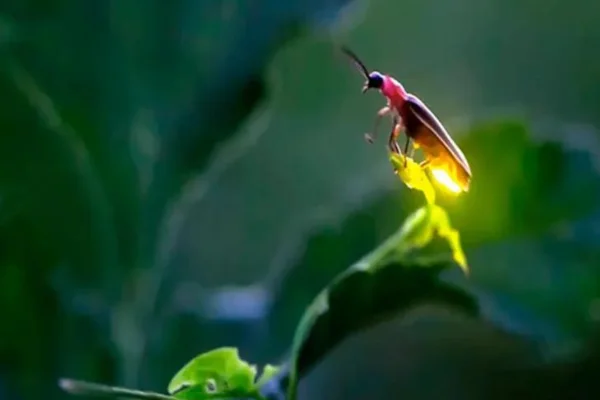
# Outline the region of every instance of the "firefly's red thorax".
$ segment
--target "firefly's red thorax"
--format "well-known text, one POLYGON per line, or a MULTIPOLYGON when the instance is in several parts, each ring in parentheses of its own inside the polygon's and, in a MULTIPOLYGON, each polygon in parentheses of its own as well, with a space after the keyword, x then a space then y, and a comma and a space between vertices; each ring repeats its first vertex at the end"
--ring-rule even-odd
POLYGON ((407 96, 407 93, 403 86, 396 80, 390 76, 385 75, 383 85, 381 89, 381 93, 390 100, 390 101, 395 108, 400 108, 405 101, 407 96))

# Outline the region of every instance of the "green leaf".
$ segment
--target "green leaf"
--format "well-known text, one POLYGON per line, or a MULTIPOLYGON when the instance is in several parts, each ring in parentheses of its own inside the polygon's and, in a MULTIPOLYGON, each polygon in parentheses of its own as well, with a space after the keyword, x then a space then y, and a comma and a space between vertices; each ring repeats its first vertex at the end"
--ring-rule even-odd
POLYGON ((255 385, 256 367, 240 359, 237 348, 223 347, 202 354, 191 360, 173 377, 168 386, 168 393, 179 399, 200 399, 214 397, 254 396, 256 392, 255 385))
MULTIPOLYGON (((460 236, 458 231, 452 227, 447 212, 441 207, 434 204, 429 204, 418 209, 406 219, 399 231, 397 241, 388 241, 392 247, 396 247, 396 252, 402 257, 411 250, 422 248, 429 244, 436 235, 446 241, 451 250, 453 259, 461 268, 465 274, 468 274, 468 267, 465 255, 460 242, 460 236)), ((382 246, 375 254, 389 251, 388 246, 382 246)))
POLYGON ((468 269, 466 258, 462 249, 459 232, 451 226, 449 217, 443 208, 435 205, 435 190, 430 180, 422 167, 411 158, 392 152, 390 156, 390 160, 398 177, 410 188, 423 192, 428 205, 418 210, 407 218, 402 228, 402 245, 412 247, 423 247, 431 241, 436 233, 447 241, 452 251, 453 258, 467 275, 468 269))
POLYGON ((428 260, 406 257, 408 250, 422 247, 431 241, 435 234, 443 235, 451 244, 458 260, 464 260, 456 232, 451 227, 445 211, 439 207, 431 204, 418 210, 410 216, 400 230, 380 246, 340 275, 318 295, 307 309, 295 333, 289 370, 288 397, 294 400, 299 377, 304 374, 327 353, 348 336, 377 322, 406 311, 419 304, 430 302, 441 302, 458 308, 472 315, 478 315, 478 307, 475 299, 461 289, 438 279, 441 272, 455 265, 447 260, 428 260))
POLYGON ((70 394, 133 398, 144 400, 178 400, 229 399, 261 399, 258 388, 278 373, 279 368, 269 364, 265 366, 259 380, 255 382, 256 372, 256 367, 239 358, 238 349, 231 347, 222 347, 199 355, 190 361, 174 375, 168 386, 168 395, 94 383, 67 379, 60 379, 59 386, 70 394))
POLYGON ((399 248, 403 251, 407 251, 413 248, 421 248, 429 244, 436 234, 447 242, 452 252, 452 256, 454 260, 461 268, 465 274, 468 274, 468 267, 465 255, 460 242, 460 236, 458 231, 452 227, 447 212, 441 207, 434 204, 428 204, 415 212, 407 218, 400 231, 401 240, 399 248))
POLYGON ((389 159, 398 178, 408 187, 415 190, 421 191, 425 196, 427 203, 431 204, 435 203, 436 196, 434 188, 429 178, 422 167, 411 158, 397 153, 390 152, 389 159))

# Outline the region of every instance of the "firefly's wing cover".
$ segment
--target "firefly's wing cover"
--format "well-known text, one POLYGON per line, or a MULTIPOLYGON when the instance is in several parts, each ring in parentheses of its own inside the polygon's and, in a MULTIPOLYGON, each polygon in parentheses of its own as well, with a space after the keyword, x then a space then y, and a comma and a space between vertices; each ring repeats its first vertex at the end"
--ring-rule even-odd
POLYGON ((466 158, 460 148, 455 143, 442 124, 428 107, 415 95, 410 94, 407 96, 406 103, 409 108, 417 118, 433 132, 434 132, 450 153, 455 156, 462 166, 468 173, 470 176, 471 172, 470 167, 466 158))

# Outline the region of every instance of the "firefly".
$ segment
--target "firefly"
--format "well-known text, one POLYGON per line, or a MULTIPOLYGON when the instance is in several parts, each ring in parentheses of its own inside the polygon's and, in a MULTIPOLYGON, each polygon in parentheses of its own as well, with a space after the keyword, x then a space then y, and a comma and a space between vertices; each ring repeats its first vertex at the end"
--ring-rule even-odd
POLYGON ((387 104, 377 112, 372 134, 366 134, 365 138, 371 143, 375 140, 379 123, 384 116, 391 115, 394 120, 394 127, 388 138, 388 146, 396 151, 401 152, 400 146, 395 144, 401 132, 405 132, 406 140, 403 152, 411 158, 415 149, 421 148, 426 159, 419 164, 424 168, 428 167, 436 180, 451 191, 456 193, 468 191, 472 175, 468 161, 461 150, 451 137, 443 125, 430 109, 415 95, 407 92, 403 86, 392 76, 375 71, 370 72, 356 55, 346 47, 342 47, 342 52, 351 59, 366 80, 361 92, 365 93, 369 90, 376 89, 386 98, 387 104), (413 145, 409 156, 409 147, 412 141, 413 145))

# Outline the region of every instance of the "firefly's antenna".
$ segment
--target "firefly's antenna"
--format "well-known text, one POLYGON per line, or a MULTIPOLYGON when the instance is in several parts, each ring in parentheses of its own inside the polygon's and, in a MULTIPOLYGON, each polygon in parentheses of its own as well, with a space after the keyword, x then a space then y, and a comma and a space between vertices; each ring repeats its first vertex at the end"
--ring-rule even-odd
POLYGON ((356 66, 366 79, 369 79, 369 71, 355 53, 348 48, 344 46, 341 46, 341 50, 345 55, 351 59, 356 66))

